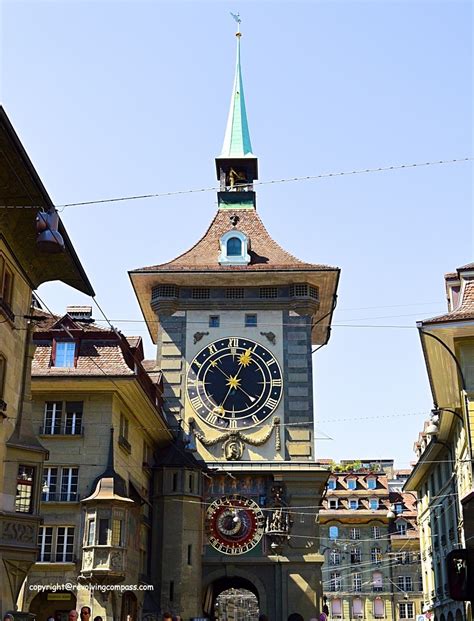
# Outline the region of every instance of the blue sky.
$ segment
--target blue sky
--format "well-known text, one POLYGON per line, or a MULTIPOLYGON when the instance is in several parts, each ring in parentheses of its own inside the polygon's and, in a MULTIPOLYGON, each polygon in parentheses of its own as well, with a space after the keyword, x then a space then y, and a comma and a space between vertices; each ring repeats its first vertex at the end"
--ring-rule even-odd
MULTIPOLYGON (((1 100, 55 204, 111 197, 216 186, 213 158, 221 151, 233 77, 236 27, 228 11, 241 12, 243 73, 253 150, 259 156, 261 181, 398 164, 472 156, 472 8, 469 2, 241 2, 237 5, 226 2, 23 2, 5 0, 1 8, 1 100)), ((444 311, 443 273, 473 260, 472 162, 258 187, 258 209, 270 233, 284 247, 302 259, 342 267, 338 303, 330 344, 315 355, 315 405, 319 431, 334 438, 318 443, 317 457, 350 458, 394 457, 401 468, 413 460, 412 445, 432 404, 415 321, 444 311)), ((149 200, 66 208, 61 215, 107 315, 127 334, 142 334, 149 358, 155 355, 143 322, 121 323, 121 319, 142 319, 126 270, 170 260, 194 243, 206 229, 216 209, 215 193, 207 192, 149 200)), ((43 285, 39 295, 56 311, 87 300, 63 284, 43 285)))

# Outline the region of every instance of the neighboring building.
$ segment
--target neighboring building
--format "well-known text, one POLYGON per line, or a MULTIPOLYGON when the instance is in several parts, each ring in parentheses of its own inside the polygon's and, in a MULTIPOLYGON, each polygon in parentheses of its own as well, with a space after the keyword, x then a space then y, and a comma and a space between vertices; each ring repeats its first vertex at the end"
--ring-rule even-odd
POLYGON ((40 523, 39 506, 42 464, 47 451, 38 440, 31 425, 30 370, 33 351, 31 344, 32 324, 31 317, 32 291, 45 281, 60 280, 86 294, 93 295, 93 290, 63 226, 41 181, 2 107, 0 107, 0 611, 3 616, 8 610, 13 610, 23 581, 36 557, 38 531, 40 523), (41 218, 43 231, 37 236, 35 221, 37 217, 41 218))
POLYGON ((452 550, 463 548, 474 550, 474 497, 472 463, 472 441, 474 425, 474 265, 471 263, 444 277, 449 310, 446 314, 420 322, 418 326, 434 404, 431 420, 426 422, 414 447, 418 460, 403 489, 416 491, 420 500, 418 507, 418 517, 420 525, 425 611, 433 613, 442 621, 472 619, 471 604, 453 601, 449 596, 446 556, 452 550))
MULTIPOLYGON (((281 248, 269 235, 257 213, 253 182, 258 178, 258 160, 252 151, 246 113, 240 62, 240 36, 239 32, 236 73, 223 149, 215 164, 220 186, 217 212, 205 235, 190 249, 168 263, 134 270, 129 274, 153 340, 157 345, 157 366, 162 370, 166 414, 184 419, 185 430, 193 434, 200 454, 213 471, 205 489, 205 544, 201 558, 202 577, 195 573, 182 578, 186 560, 182 550, 155 558, 161 575, 167 575, 170 607, 184 618, 216 615, 220 594, 235 588, 241 598, 243 589, 256 595, 261 611, 280 621, 296 610, 306 618, 315 617, 322 608, 321 567, 323 559, 318 551, 319 526, 315 518, 301 512, 298 507, 319 507, 329 471, 316 463, 314 436, 312 349, 328 343, 340 269, 303 262, 281 248)), ((175 524, 171 521, 163 523, 165 541, 174 535, 175 524)))
POLYGON ((323 569, 323 586, 329 619, 415 619, 421 612, 422 602, 421 571, 419 553, 418 531, 416 521, 416 499, 412 493, 391 492, 389 488, 389 481, 394 475, 393 460, 365 460, 352 463, 346 460, 335 466, 328 481, 326 494, 319 517, 321 528, 321 552, 326 560, 323 569))
MULTIPOLYGON (((153 600, 154 591, 122 591, 103 593, 89 589, 75 590, 77 585, 101 584, 146 585, 152 582, 151 554, 154 527, 161 528, 152 510, 152 475, 154 450, 164 450, 174 439, 162 414, 161 386, 151 380, 143 367, 143 347, 140 337, 126 337, 114 330, 99 327, 91 320, 91 307, 68 307, 64 317, 49 316, 40 323, 34 335, 36 349, 32 367, 33 428, 50 455, 43 470, 41 506, 43 522, 39 532, 36 564, 29 574, 23 593, 25 610, 64 621, 70 609, 89 605, 94 615, 126 621, 129 614, 134 621, 142 618, 148 608, 157 610, 159 604, 153 600), (74 590, 60 592, 32 590, 33 585, 50 586, 68 582, 75 585, 74 590)), ((192 494, 200 503, 198 479, 192 494)))

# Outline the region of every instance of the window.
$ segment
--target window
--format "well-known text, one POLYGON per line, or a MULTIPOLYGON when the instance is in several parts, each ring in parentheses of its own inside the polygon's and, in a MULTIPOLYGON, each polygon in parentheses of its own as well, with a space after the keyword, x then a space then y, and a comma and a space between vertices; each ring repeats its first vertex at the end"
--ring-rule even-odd
POLYGON ((358 499, 350 499, 349 502, 349 509, 353 510, 357 510, 358 508, 358 499))
POLYGON ((370 499, 369 502, 369 506, 370 510, 378 510, 379 506, 379 500, 377 499, 370 499))
POLYGON ((231 237, 227 242, 227 256, 240 256, 242 253, 242 240, 237 237, 231 237))
POLYGON ((413 602, 400 602, 399 605, 399 618, 402 619, 413 619, 414 617, 414 606, 413 602))
POLYGON ((58 467, 48 467, 43 469, 43 482, 42 495, 41 500, 45 502, 56 500, 57 495, 57 491, 58 467))
POLYGON ((334 547, 331 551, 330 549, 329 560, 331 565, 340 565, 341 561, 341 555, 339 550, 335 548, 334 547))
POLYGON ((82 431, 83 403, 84 402, 66 402, 66 415, 64 433, 67 435, 80 435, 82 431))
POLYGON ((53 363, 53 366, 61 368, 71 368, 75 366, 75 361, 76 343, 69 341, 60 341, 55 343, 55 351, 53 363))
POLYGON ((175 285, 159 285, 154 287, 152 291, 152 298, 161 297, 178 297, 178 287, 175 285))
POLYGON ((329 538, 332 539, 337 539, 339 536, 339 527, 337 526, 330 526, 329 529, 329 538))
POLYGON ((332 572, 330 575, 330 591, 339 591, 342 589, 342 585, 341 574, 338 572, 332 572))
POLYGON ((383 618, 385 617, 384 602, 380 597, 376 597, 373 604, 373 616, 378 619, 383 618))
POLYGON ((394 512, 397 514, 402 513, 403 509, 403 507, 402 503, 395 503, 394 506, 394 512))
POLYGON ((373 540, 374 539, 380 539, 381 537, 381 528, 378 526, 372 526, 371 532, 373 540))
POLYGON ((350 560, 351 564, 357 564, 361 562, 361 552, 360 548, 351 548, 350 555, 350 560))
POLYGON ((192 544, 189 544, 187 547, 187 564, 191 566, 192 564, 192 544))
POLYGON ((44 423, 40 433, 47 435, 57 435, 61 434, 70 435, 82 435, 83 402, 67 402, 55 401, 55 402, 45 402, 44 419, 44 423), (64 409, 65 416, 64 427, 62 423, 62 415, 64 409))
POLYGON ((276 287, 260 287, 260 293, 259 297, 263 299, 273 299, 278 297, 278 288, 276 287))
POLYGON ((201 287, 202 288, 193 288, 191 293, 192 299, 209 299, 210 297, 210 289, 201 287))
POLYGON ((335 619, 342 619, 342 603, 341 599, 337 598, 337 599, 332 600, 331 607, 331 617, 335 619))
POLYGON ((374 563, 380 563, 382 559, 382 556, 381 549, 377 547, 375 547, 371 549, 371 561, 374 563))
POLYGON ((212 315, 210 316, 209 317, 209 327, 218 328, 220 325, 220 319, 219 315, 212 315))
POLYGON ((378 592, 382 592, 383 590, 383 576, 381 572, 377 571, 372 573, 372 577, 373 591, 378 592))
POLYGON ((411 576, 398 576, 398 588, 403 591, 408 592, 414 591, 413 590, 413 581, 411 576))
POLYGON ((108 518, 102 518, 98 520, 100 521, 99 522, 98 545, 108 545, 109 520, 108 518))
POLYGON ((230 287, 226 289, 226 298, 229 299, 243 299, 244 297, 244 288, 242 287, 230 287))
POLYGON ((178 475, 177 473, 173 473, 172 478, 172 491, 177 491, 178 487, 178 475))
POLYGON ((65 501, 77 501, 78 499, 77 489, 78 489, 78 467, 63 467, 61 475, 61 491, 59 500, 64 502, 65 501))
POLYGON ((353 616, 356 618, 363 618, 363 603, 361 599, 359 598, 354 598, 352 604, 352 608, 353 616))
POLYGON ((91 546, 95 544, 95 530, 96 522, 95 517, 91 517, 88 522, 87 533, 86 545, 91 546))
POLYGON ((355 490, 357 485, 356 479, 354 478, 352 478, 347 480, 347 488, 350 490, 355 490))
POLYGON ((123 537, 123 523, 122 519, 114 518, 112 525, 112 546, 124 546, 123 537))
POLYGON ((65 563, 74 561, 74 527, 70 526, 66 527, 57 527, 41 526, 39 530, 38 539, 38 562, 50 562, 65 563))
POLYGON ((120 417, 120 437, 124 439, 124 440, 128 440, 129 426, 129 422, 125 415, 121 414, 120 417))
POLYGON ((249 242, 247 236, 243 233, 234 229, 224 234, 220 239, 220 253, 217 261, 221 264, 238 265, 247 265, 250 261, 250 257, 248 253, 248 248, 249 242))
POLYGON ((61 430, 62 402, 45 402, 45 408, 43 433, 49 435, 60 434, 61 430))
POLYGON ((306 297, 308 296, 314 299, 318 299, 318 290, 315 286, 302 283, 300 284, 295 284, 290 287, 290 297, 306 297))
POLYGON ((396 555, 397 564, 404 564, 408 562, 409 560, 408 553, 406 552, 401 552, 396 555))
POLYGON ((257 315, 255 314, 246 314, 245 317, 245 327, 256 327, 257 325, 257 315))
POLYGON ((53 532, 53 528, 51 527, 40 526, 38 536, 38 562, 52 562, 52 552, 53 532))
POLYGON ((352 527, 354 528, 350 528, 350 539, 353 540, 359 540, 360 538, 360 528, 352 527))
POLYGON ((367 488, 371 490, 377 489, 376 488, 377 482, 375 478, 371 478, 367 479, 367 488))
POLYGON ((188 477, 188 490, 191 494, 193 491, 193 474, 189 474, 188 477))
MULTIPOLYGON (((5 393, 4 391, 5 389, 6 366, 6 359, 1 353, 0 356, 0 401, 3 401, 5 393)), ((0 406, 0 412, 2 408, 0 406)))
POLYGON ((362 590, 362 575, 359 573, 355 574, 353 574, 352 579, 352 583, 353 591, 356 592, 361 592, 362 590))
POLYGON ((57 532, 56 558, 56 562, 73 562, 74 538, 74 527, 58 527, 57 532))
POLYGON ((23 465, 19 465, 17 479, 15 506, 15 511, 21 513, 33 513, 34 507, 33 496, 34 474, 34 467, 23 465))
POLYGON ((402 521, 398 521, 396 525, 397 534, 400 535, 406 535, 407 531, 407 524, 405 521, 401 520, 402 521))
POLYGON ((338 499, 329 499, 328 503, 329 509, 337 509, 338 507, 338 499))
POLYGON ((7 264, 3 256, 0 255, 0 305, 6 305, 7 307, 11 307, 12 300, 13 286, 13 272, 7 264))
POLYGON ((336 488, 336 479, 329 479, 327 485, 327 489, 330 490, 335 490, 336 488))

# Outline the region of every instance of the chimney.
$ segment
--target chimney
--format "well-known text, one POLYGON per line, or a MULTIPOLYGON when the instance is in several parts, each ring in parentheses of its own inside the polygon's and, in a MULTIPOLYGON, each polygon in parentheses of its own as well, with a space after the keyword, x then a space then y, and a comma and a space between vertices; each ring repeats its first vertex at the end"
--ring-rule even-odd
POLYGON ((66 313, 74 320, 91 323, 95 320, 92 317, 92 306, 66 306, 66 313))

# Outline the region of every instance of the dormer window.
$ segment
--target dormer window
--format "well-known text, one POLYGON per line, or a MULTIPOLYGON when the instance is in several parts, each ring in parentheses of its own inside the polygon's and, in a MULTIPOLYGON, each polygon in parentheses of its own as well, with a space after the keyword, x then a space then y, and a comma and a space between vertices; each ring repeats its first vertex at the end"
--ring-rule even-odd
POLYGON ((231 237, 227 242, 227 257, 236 256, 242 256, 242 240, 237 237, 231 237))
POLYGON ((350 490, 355 490, 357 485, 355 477, 347 480, 347 488, 350 490))
POLYGON ((75 366, 75 361, 76 343, 69 341, 57 341, 55 344, 55 349, 54 353, 53 366, 57 367, 66 368, 70 368, 75 366))
POLYGON ((247 265, 250 261, 250 257, 248 253, 249 240, 245 234, 235 229, 233 229, 223 235, 220 240, 220 252, 218 260, 219 264, 224 265, 247 265))

